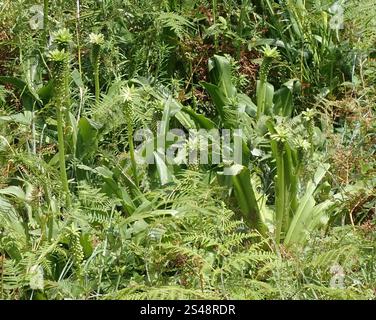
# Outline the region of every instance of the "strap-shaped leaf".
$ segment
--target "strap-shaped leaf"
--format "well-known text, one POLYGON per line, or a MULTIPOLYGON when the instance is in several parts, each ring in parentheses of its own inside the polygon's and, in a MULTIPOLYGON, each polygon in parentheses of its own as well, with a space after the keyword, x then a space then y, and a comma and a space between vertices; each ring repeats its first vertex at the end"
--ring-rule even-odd
POLYGON ((212 129, 216 127, 215 123, 208 118, 201 114, 196 113, 196 112, 189 108, 183 106, 182 111, 185 113, 190 116, 197 125, 201 128, 208 130, 212 129))
POLYGON ((304 230, 309 232, 317 225, 312 221, 313 217, 315 221, 318 222, 320 218, 325 212, 327 205, 321 204, 315 207, 315 201, 313 195, 320 182, 325 175, 329 168, 329 164, 325 164, 317 169, 314 179, 308 183, 306 191, 302 199, 301 200, 287 233, 284 241, 285 245, 291 244, 293 242, 300 242, 304 240, 305 236, 304 230))
POLYGON ((249 169, 243 166, 239 165, 235 165, 229 168, 233 170, 232 174, 232 180, 234 187, 235 195, 242 213, 243 213, 246 222, 251 228, 255 228, 262 234, 266 233, 267 228, 261 215, 260 211, 254 191, 251 182, 250 173, 249 169))
POLYGON ((162 185, 164 185, 173 181, 172 173, 171 173, 164 160, 160 155, 158 152, 154 152, 154 155, 156 163, 157 169, 159 176, 161 184, 162 185))

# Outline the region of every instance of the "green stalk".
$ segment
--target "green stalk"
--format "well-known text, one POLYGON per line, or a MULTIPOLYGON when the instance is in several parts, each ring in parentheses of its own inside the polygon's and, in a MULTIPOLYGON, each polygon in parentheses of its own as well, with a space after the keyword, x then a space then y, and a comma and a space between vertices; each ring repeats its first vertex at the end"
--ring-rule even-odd
POLYGON ((277 146, 277 150, 274 154, 276 161, 277 168, 276 185, 276 198, 275 202, 276 210, 276 242, 280 243, 283 234, 286 233, 292 220, 297 207, 297 178, 294 171, 289 147, 287 142, 276 142, 277 146))
POLYGON ((67 207, 71 207, 71 202, 69 190, 68 180, 66 171, 65 152, 65 148, 64 143, 65 145, 64 136, 64 127, 63 123, 64 123, 62 112, 62 106, 56 106, 57 116, 58 139, 59 156, 59 160, 60 172, 61 180, 65 194, 66 194, 66 203, 67 207))
MULTIPOLYGON (((248 0, 243 0, 242 2, 239 20, 237 31, 239 37, 242 38, 243 36, 243 23, 247 13, 246 14, 246 10, 248 6, 248 0)), ((242 44, 240 39, 238 42, 237 40, 237 57, 239 60, 242 47, 242 44)))
MULTIPOLYGON (((72 36, 69 31, 68 29, 64 28, 55 33, 55 43, 56 43, 59 50, 68 53, 70 49, 70 45, 72 42, 72 36)), ((69 73, 63 77, 64 83, 63 81, 64 93, 66 107, 64 112, 65 120, 66 123, 70 123, 70 108, 71 104, 70 95, 70 91, 69 89, 70 83, 69 73)))
POLYGON ((268 76, 273 60, 278 58, 279 54, 276 48, 271 49, 268 45, 264 49, 264 57, 261 65, 260 72, 260 80, 258 81, 256 94, 257 96, 257 120, 263 115, 269 112, 267 109, 271 103, 267 101, 273 100, 274 91, 271 85, 267 81, 268 76))
POLYGON ((78 61, 79 72, 82 80, 83 77, 82 76, 82 69, 81 54, 80 35, 80 0, 77 0, 76 7, 76 36, 78 61))
POLYGON ((276 195, 275 199, 276 217, 276 242, 280 243, 282 235, 286 233, 289 230, 290 224, 293 219, 298 207, 297 190, 298 192, 298 171, 297 169, 299 165, 294 157, 296 152, 295 150, 291 148, 287 141, 271 141, 273 155, 276 160, 277 173, 276 178, 276 186, 275 191, 276 195))
POLYGON ((276 243, 281 243, 282 234, 287 231, 296 205, 297 179, 294 175, 295 174, 293 161, 292 152, 288 143, 288 131, 282 127, 275 127, 273 120, 268 120, 267 125, 271 138, 271 143, 270 141, 273 156, 276 162, 277 173, 275 179, 275 235, 276 243))
POLYGON ((64 84, 63 82, 64 91, 65 105, 63 109, 64 111, 63 115, 65 124, 66 125, 70 124, 70 109, 71 105, 70 92, 69 74, 68 74, 64 76, 64 84))
POLYGON ((264 57, 261 67, 260 72, 260 78, 259 83, 257 87, 257 118, 258 120, 261 116, 261 115, 265 114, 266 106, 267 84, 268 86, 267 78, 270 68, 272 62, 272 58, 268 57, 264 57))
POLYGON ((314 143, 313 139, 314 135, 314 124, 312 118, 308 123, 307 129, 308 133, 309 140, 310 146, 310 155, 312 159, 314 152, 314 143))
POLYGON ((94 63, 94 71, 95 89, 95 98, 96 104, 98 104, 100 100, 100 92, 99 75, 99 61, 98 56, 96 60, 94 63))
POLYGON ((299 167, 299 164, 296 159, 294 162, 294 155, 296 154, 296 150, 292 149, 289 145, 286 145, 285 162, 285 171, 288 176, 287 186, 288 184, 289 200, 290 200, 289 207, 290 208, 289 213, 289 217, 287 225, 288 226, 298 206, 298 201, 297 197, 298 187, 299 167))
POLYGON ((67 208, 71 207, 71 200, 68 181, 67 175, 67 171, 65 159, 65 150, 64 127, 64 112, 68 107, 67 102, 67 98, 66 94, 67 92, 66 87, 67 79, 69 75, 69 54, 64 51, 54 50, 50 55, 51 59, 54 63, 53 73, 54 87, 54 99, 56 110, 57 119, 58 141, 59 158, 60 176, 61 181, 65 195, 66 199, 66 204, 67 208))
POLYGON ((280 243, 281 236, 286 204, 285 193, 285 176, 284 165, 283 152, 281 149, 282 146, 277 144, 278 151, 276 153, 277 174, 276 181, 276 191, 275 189, 276 197, 276 205, 275 203, 276 211, 276 243, 280 243))
POLYGON ((49 14, 49 0, 44 0, 43 15, 43 23, 44 35, 43 37, 46 43, 47 45, 48 43, 49 25, 48 12, 49 14))
POLYGON ((91 33, 89 36, 90 40, 91 45, 92 43, 91 57, 93 69, 95 86, 95 100, 97 105, 100 101, 100 93, 99 72, 99 62, 101 46, 102 46, 104 42, 104 38, 103 34, 98 33, 100 34, 91 33))
MULTIPOLYGON (((213 14, 213 21, 214 25, 216 24, 217 16, 217 0, 212 0, 213 14)), ((217 52, 218 50, 218 37, 216 33, 214 36, 215 48, 217 52)))
POLYGON ((266 89, 267 83, 264 81, 260 80, 259 85, 257 92, 257 118, 258 120, 261 116, 261 115, 265 114, 266 96, 266 89))
POLYGON ((126 110, 127 121, 128 137, 129 150, 130 154, 132 170, 135 183, 138 187, 137 167, 135 157, 135 150, 133 140, 133 129, 131 111, 131 107, 129 102, 126 102, 125 106, 126 110))

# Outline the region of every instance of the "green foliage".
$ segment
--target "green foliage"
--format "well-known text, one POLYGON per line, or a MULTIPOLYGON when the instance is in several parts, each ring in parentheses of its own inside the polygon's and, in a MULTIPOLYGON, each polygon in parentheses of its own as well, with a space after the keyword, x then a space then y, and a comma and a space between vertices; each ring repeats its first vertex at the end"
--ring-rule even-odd
MULTIPOLYGON (((339 3, 344 7, 344 29, 333 29, 330 21, 335 14, 329 1, 132 1, 89 1, 84 2, 44 1, 43 33, 33 27, 25 1, 5 1, 0 11, 0 87, 0 299, 375 299, 376 276, 375 165, 375 49, 374 0, 368 0, 361 6, 354 0, 339 3), (156 147, 157 139, 168 148, 172 146, 171 127, 186 133, 190 130, 241 129, 241 164, 222 158, 219 164, 169 163, 156 147), (155 135, 149 139, 137 141, 139 130, 147 130, 155 135), (151 163, 139 161, 152 147, 151 163)), ((210 148, 220 145, 221 141, 211 141, 210 148)), ((184 139, 194 146, 198 142, 184 139)))

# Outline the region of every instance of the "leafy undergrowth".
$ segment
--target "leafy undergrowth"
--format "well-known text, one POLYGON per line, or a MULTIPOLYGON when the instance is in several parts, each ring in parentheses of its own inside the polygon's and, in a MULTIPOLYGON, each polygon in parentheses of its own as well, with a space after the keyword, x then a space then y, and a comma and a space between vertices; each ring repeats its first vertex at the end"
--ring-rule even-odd
POLYGON ((375 0, 338 2, 334 5, 329 1, 177 1, 97 1, 57 2, 45 0, 43 6, 34 6, 33 1, 0 1, 0 299, 376 299, 376 125, 375 0), (227 145, 224 128, 231 133, 227 145))

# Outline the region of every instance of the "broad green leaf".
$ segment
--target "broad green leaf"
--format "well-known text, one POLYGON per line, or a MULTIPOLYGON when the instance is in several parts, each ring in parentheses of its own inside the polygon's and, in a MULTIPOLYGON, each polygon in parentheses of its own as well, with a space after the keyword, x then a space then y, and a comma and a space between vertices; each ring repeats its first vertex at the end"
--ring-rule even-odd
POLYGON ((232 82, 232 78, 231 65, 230 61, 225 57, 216 55, 209 60, 209 71, 211 82, 215 84, 221 91, 226 98, 233 98, 236 94, 236 89, 232 82))
POLYGON ((79 88, 84 88, 84 84, 82 80, 81 76, 78 70, 76 69, 73 70, 71 75, 74 82, 79 88))
POLYGON ((179 211, 177 210, 165 209, 167 210, 149 210, 146 212, 138 211, 140 210, 135 211, 133 215, 127 218, 122 222, 125 225, 142 219, 155 218, 162 216, 175 216, 179 214, 179 211))
POLYGON ((53 82, 49 80, 48 84, 40 88, 37 92, 38 95, 42 101, 45 106, 51 99, 53 94, 53 82))
POLYGON ((98 147, 98 130, 99 128, 97 124, 87 118, 81 118, 78 124, 77 144, 76 149, 76 154, 77 158, 82 159, 89 157, 94 154, 98 147))
POLYGON ((182 111, 178 111, 175 115, 175 118, 181 123, 184 128, 188 130, 191 129, 196 129, 195 121, 186 113, 182 111))
POLYGON ((232 172, 226 172, 232 174, 232 180, 234 187, 235 195, 242 213, 243 213, 246 222, 250 227, 258 230, 261 234, 265 234, 267 228, 261 215, 260 211, 254 191, 251 182, 250 172, 249 169, 240 165, 235 165, 228 169, 232 172))
POLYGON ((273 105, 274 90, 274 86, 271 84, 267 82, 265 83, 259 80, 257 82, 256 95, 257 99, 258 117, 258 118, 262 116, 263 115, 269 115, 272 109, 273 105))
POLYGON ((25 201, 27 200, 25 192, 19 187, 17 186, 9 186, 9 187, 2 189, 0 189, 0 194, 11 196, 14 196, 21 200, 25 201))
POLYGON ((14 114, 9 116, 4 116, 0 117, 0 121, 9 122, 15 122, 21 124, 30 126, 32 124, 34 117, 34 113, 30 111, 24 111, 26 112, 14 114))
POLYGON ((85 233, 81 235, 80 239, 80 243, 83 249, 84 255, 87 258, 91 256, 94 250, 93 248, 93 244, 91 236, 89 233, 85 233))
POLYGON ((156 163, 157 169, 160 179, 161 185, 164 185, 173 181, 172 174, 166 164, 164 160, 160 155, 158 152, 154 152, 154 155, 156 163))
POLYGON ((182 111, 190 116, 199 127, 200 128, 202 128, 208 130, 215 128, 215 123, 213 122, 208 118, 201 114, 196 113, 196 112, 189 108, 185 107, 183 107, 182 111))
POLYGON ((221 119, 224 119, 224 106, 228 104, 228 99, 223 91, 217 86, 213 84, 205 82, 201 83, 208 92, 210 95, 218 112, 219 116, 220 114, 221 119))
POLYGON ((244 110, 249 116, 254 118, 256 116, 257 112, 257 107, 251 99, 247 95, 239 93, 237 96, 238 102, 238 107, 240 110, 244 110))
POLYGON ((291 90, 286 87, 287 86, 282 86, 281 88, 277 90, 274 94, 274 112, 272 112, 276 115, 287 117, 291 117, 293 110, 293 99, 291 90))
POLYGON ((304 240, 304 231, 309 232, 315 227, 316 223, 320 220, 321 216, 325 213, 325 209, 327 208, 328 203, 327 201, 325 205, 321 204, 315 209, 315 201, 313 195, 319 184, 329 168, 329 164, 324 164, 318 168, 316 172, 313 180, 308 183, 305 194, 302 198, 292 220, 285 238, 284 243, 288 245, 294 242, 296 243, 304 240), (310 229, 307 229, 309 225, 310 229))
POLYGON ((20 92, 22 101, 24 106, 27 110, 31 111, 36 103, 40 104, 42 102, 40 98, 34 90, 32 90, 26 82, 18 78, 14 77, 0 76, 0 84, 10 84, 16 87, 20 92))

